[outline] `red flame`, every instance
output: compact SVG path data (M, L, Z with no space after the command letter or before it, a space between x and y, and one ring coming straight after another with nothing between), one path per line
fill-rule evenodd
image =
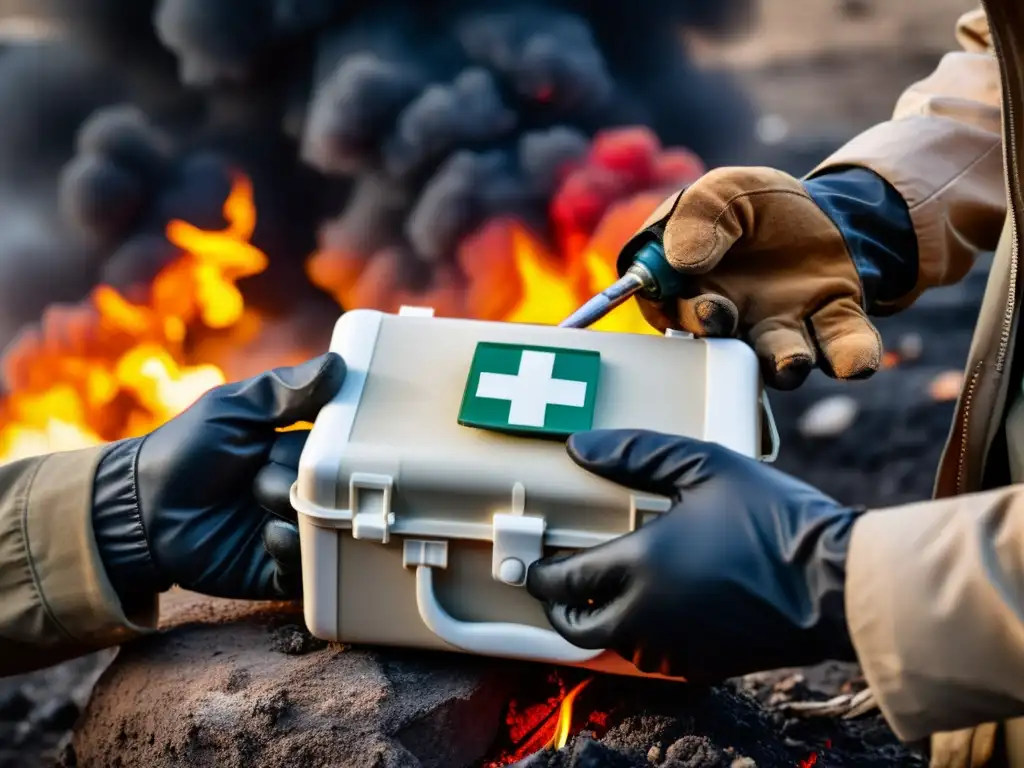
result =
M574 734L585 730L601 735L607 728L610 714L592 710L586 718L579 717L578 699L593 678L587 678L568 690L563 680L557 675L553 675L548 685L557 686L558 693L548 696L535 691L538 697L525 705L517 700L509 703L506 718L506 731L497 752L497 757L485 763L485 768L499 768L513 764L533 754L546 750L557 750L563 748Z

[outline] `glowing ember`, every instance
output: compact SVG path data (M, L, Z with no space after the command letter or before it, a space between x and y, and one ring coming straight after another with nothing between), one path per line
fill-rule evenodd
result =
M573 711L573 706L576 698L592 679L587 678L570 691L561 704L556 729L551 739L545 747L549 749L558 750L565 746L571 734Z
M599 737L607 730L610 712L591 711L585 718L578 709L580 695L594 678L587 678L567 691L566 683L556 671L539 689L526 689L523 699L510 701L506 712L505 731L496 744L494 755L483 763L484 768L499 768L512 765L542 752L562 749L574 733L585 730Z
M10 393L0 405L0 462L61 450L70 450L148 432L191 405L206 390L226 381L220 367L189 360L183 348L190 336L205 329L229 329L243 317L244 302L235 281L265 270L268 257L248 242L255 228L256 215L250 179L238 175L222 208L228 227L219 231L204 231L184 221L169 221L166 238L183 252L156 276L145 304L133 304L110 286L99 286L80 306L49 309L40 326L20 335L4 357L4 373Z

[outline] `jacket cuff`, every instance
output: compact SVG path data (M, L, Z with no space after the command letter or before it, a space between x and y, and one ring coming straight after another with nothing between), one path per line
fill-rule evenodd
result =
M864 307L871 313L877 302L895 302L914 289L918 271L918 258L916 236L906 203L896 190L880 176L865 168L850 167L835 169L802 182L809 196L836 225L842 235L862 283Z
M851 638L866 679L889 725L903 741L916 741L937 732L947 732L1024 715L1024 656L1021 651L1024 628L1019 612L1019 596L1024 593L1024 575L1021 544L1024 539L1024 488L1012 487L996 491L869 512L855 522L847 564L846 609Z
M103 455L98 465L93 486L92 519L96 543L108 577L126 610L142 605L170 586L162 582L151 554L139 508L135 479L135 468L142 437L113 443Z
M965 276L980 251L993 249L1006 214L1006 198L1002 178L1002 154L999 134L952 120L930 116L913 116L880 124L860 134L817 167L808 178L852 167L864 168L883 178L905 201L914 230L918 256L918 272L914 287L909 293L894 301L877 300L873 311L877 314L892 314L908 307L927 289L956 283Z
M97 648L119 644L156 626L158 610L156 594L126 610L107 575L94 534L92 511L92 495L95 473L104 449L87 450L52 454L41 461L28 488L24 519L26 547L39 594L47 612L64 633L83 647Z

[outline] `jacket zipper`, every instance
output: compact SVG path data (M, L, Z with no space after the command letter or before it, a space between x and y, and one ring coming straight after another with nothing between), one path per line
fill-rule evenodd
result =
M1014 104L1010 91L1013 83L1009 76L1000 38L996 31L997 24L992 23L990 4L987 0L982 0L990 25L990 31L996 56L999 63L1003 86L1003 107L1005 126L1003 141L1004 165L1007 177L1008 213L1010 220L1011 250L1009 287L996 361L996 372L1001 374L1005 366L1009 345L1015 308L1019 253L1016 204L1020 196L1020 181L1018 173ZM973 399L983 367L984 361L978 361L967 386L963 410L957 479L957 492L963 494L966 477L965 467L968 445L968 429Z

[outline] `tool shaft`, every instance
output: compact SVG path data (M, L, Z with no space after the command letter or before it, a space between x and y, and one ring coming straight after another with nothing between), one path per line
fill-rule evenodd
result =
M560 323L558 327L573 328L587 328L608 314L616 308L644 289L644 281L640 276L632 272L627 272L624 276L600 293L596 295Z

